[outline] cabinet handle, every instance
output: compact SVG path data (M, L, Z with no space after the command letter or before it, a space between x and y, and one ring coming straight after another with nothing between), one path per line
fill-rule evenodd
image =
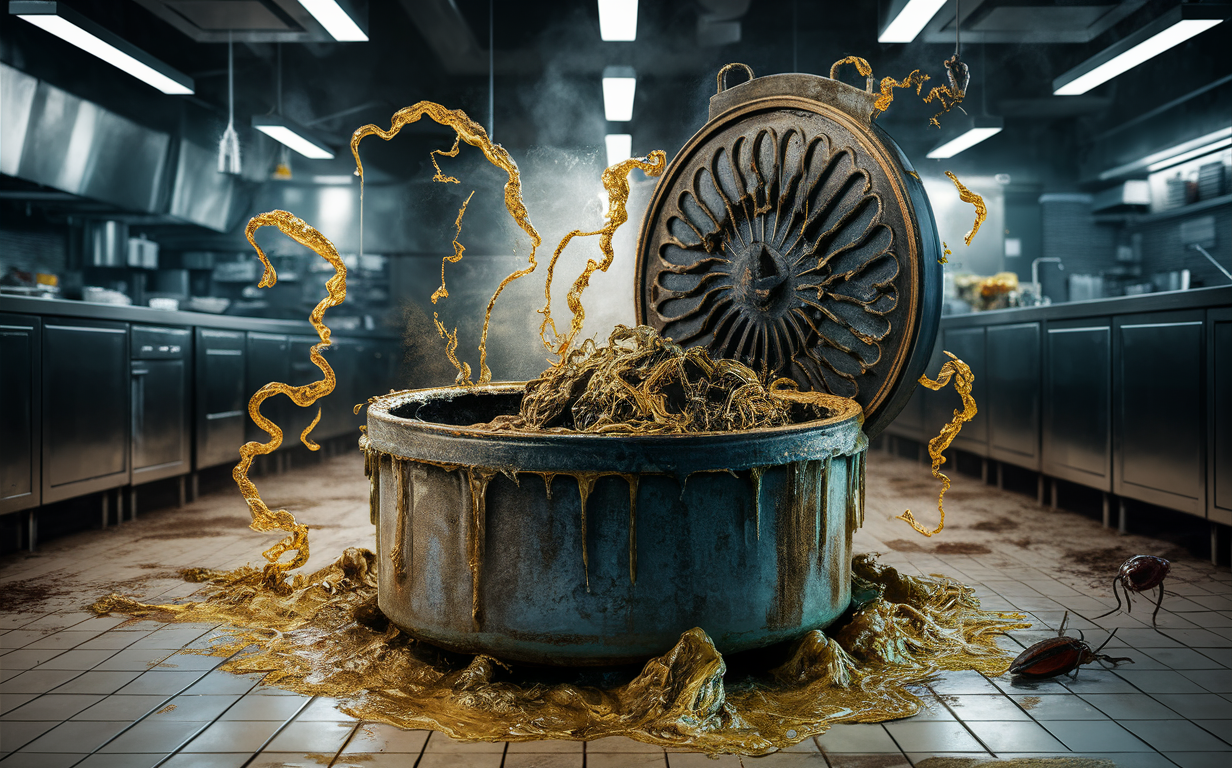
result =
M131 371L134 377L146 375L150 372L148 369L135 369Z

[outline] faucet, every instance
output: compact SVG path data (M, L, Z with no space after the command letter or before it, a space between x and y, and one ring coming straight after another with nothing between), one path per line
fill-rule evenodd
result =
M1054 262L1058 264L1058 269L1064 271L1064 267L1061 258L1057 257L1041 257L1033 260L1032 265L1032 283L1037 286L1039 285L1038 266L1041 262Z
M1065 270L1062 261L1059 257L1041 257L1033 260L1031 269L1032 275L1032 280L1031 285L1034 293L1033 304L1037 306L1044 303L1044 299L1038 273L1038 267L1041 262L1054 262L1058 264L1058 269Z
M1198 251L1218 269L1226 277L1232 282L1232 274L1225 268L1204 248L1200 245L1192 242L1189 247Z

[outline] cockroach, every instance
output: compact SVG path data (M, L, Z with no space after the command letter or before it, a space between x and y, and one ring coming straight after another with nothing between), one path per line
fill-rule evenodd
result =
M1160 557L1148 555L1137 555L1130 558L1123 563L1114 577L1112 590L1117 600L1117 606L1110 611L1094 618L1098 619L1112 614L1121 608L1121 598L1117 591L1117 585L1120 585L1125 594L1126 613L1131 613L1130 593L1140 593L1158 587L1159 592L1152 618L1152 626L1156 628L1156 619L1164 594L1163 582L1170 571L1170 561Z
M1075 679L1080 666L1098 661L1106 661L1115 664L1134 661L1127 657L1114 658L1099 653L1115 635L1115 628L1100 647L1093 650L1083 639L1064 635L1068 615L1066 611L1057 637L1044 640L1027 648L1014 659L1009 669L1010 675L1030 679L1046 679L1072 672Z

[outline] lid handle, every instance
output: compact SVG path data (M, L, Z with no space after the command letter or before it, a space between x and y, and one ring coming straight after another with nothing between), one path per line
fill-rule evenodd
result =
M725 78L728 72L735 68L741 68L746 72L748 82L755 78L753 70L748 65L741 63L729 63L720 69L717 75L717 93L721 93L726 89Z
M874 80L872 68L865 59L855 56L849 56L833 63L831 67L829 77L833 80L837 80L837 71L839 67L845 64L851 64L856 68L859 74L865 76L866 80L866 92L872 93L874 89Z

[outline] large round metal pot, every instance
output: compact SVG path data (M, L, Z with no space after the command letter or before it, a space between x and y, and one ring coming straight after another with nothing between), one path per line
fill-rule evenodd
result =
M858 404L826 419L796 425L739 432L682 435L628 436L491 431L477 425L518 409L522 384L500 384L464 390L453 388L399 392L379 398L369 406L366 451L379 558L379 607L393 622L415 636L448 649L542 664L595 665L637 662L670 649L685 630L701 626L724 654L764 646L829 625L849 606L852 533L863 521L865 438Z

